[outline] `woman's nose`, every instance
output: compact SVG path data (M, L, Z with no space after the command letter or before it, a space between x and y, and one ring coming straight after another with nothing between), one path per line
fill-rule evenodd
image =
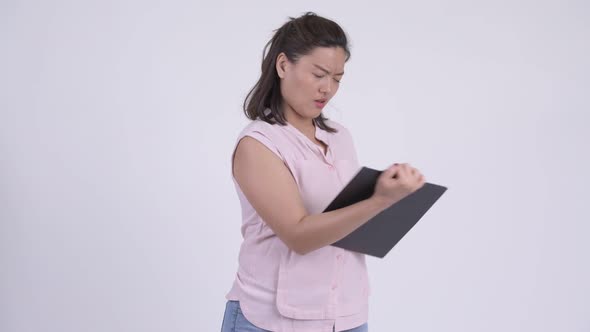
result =
M326 83L325 81L320 87L320 92L325 93L330 93L331 91L331 83L329 78Z

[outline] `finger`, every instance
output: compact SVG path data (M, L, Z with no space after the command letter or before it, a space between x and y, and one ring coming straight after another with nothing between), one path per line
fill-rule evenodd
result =
M409 163L404 163L404 167L406 172L406 174L411 175L412 167Z
M394 178L398 172L399 170L399 165L397 164L393 164L392 166L385 170L383 176L387 178Z
M421 172L419 171L420 170L414 169L415 173L414 174L415 178L418 179L423 176Z
M398 173L400 177L405 178L407 178L409 174L408 165L405 163L400 165L399 173Z
M426 182L426 180L424 176L422 174L420 177L420 187L424 186L424 185Z

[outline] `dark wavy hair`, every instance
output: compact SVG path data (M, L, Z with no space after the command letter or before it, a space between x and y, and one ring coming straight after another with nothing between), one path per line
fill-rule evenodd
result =
M279 54L283 51L290 62L296 63L300 57L309 54L315 47L341 47L345 52L347 62L350 58L350 54L347 37L342 28L335 22L320 16L312 12L308 12L297 18L289 17L289 21L276 30L272 38L265 46L263 50L261 70L261 76L244 100L243 109L246 117L252 120L260 119L271 124L279 123L286 126L286 119L281 108L283 101L280 89L280 80L276 68L276 61ZM336 132L337 130L328 126L326 122L327 118L321 114L313 120L317 126L329 132ZM270 108L270 112L264 112Z

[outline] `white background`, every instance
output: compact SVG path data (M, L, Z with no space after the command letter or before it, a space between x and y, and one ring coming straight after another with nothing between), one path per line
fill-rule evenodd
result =
M0 330L4 332L38 332L219 331L227 293L235 275L240 241L240 207L230 176L229 160L238 132L248 123L241 110L242 99L258 78L263 45L288 18L310 10L339 22L350 37L352 55L339 91L327 109L327 115L350 128L362 164L381 169L395 162L408 162L422 171L430 182L448 186L449 190L412 231L383 259L368 258L372 290L369 326L372 331L590 331L590 271L589 180L590 5L585 1L296 1L238 2L160 1L0 1Z

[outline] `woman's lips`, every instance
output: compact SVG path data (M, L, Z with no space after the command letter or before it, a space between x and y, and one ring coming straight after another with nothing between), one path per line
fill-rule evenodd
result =
M314 101L316 106L316 107L321 108L323 108L325 106L326 102L325 100L321 101L323 100L316 100Z

